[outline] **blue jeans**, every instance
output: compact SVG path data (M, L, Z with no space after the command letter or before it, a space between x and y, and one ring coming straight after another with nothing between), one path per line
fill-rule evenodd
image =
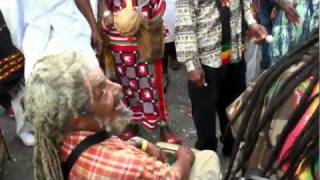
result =
M267 29L268 33L268 34L272 34L272 26L271 13L274 6L274 4L268 0L261 0L260 3L260 7L259 18L260 24L264 26ZM269 47L270 47L269 43L263 43L261 47L262 53L262 57L261 61L260 66L262 70L269 68L271 64L271 60L269 52Z

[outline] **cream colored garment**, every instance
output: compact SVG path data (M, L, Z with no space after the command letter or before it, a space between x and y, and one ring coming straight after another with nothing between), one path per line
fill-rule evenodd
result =
M221 171L220 167L220 163L218 155L213 151L209 150L205 150L201 151L194 149L192 149L195 155L195 160L190 173L189 180L218 180L222 179ZM158 142L156 145L161 148L166 150L173 151L177 151L179 147L178 145L161 142Z
M193 166L191 170L189 179L192 180L218 180L222 179L220 168L220 163L219 158L215 152L213 151L207 150L203 150L205 151L194 151L195 153L195 160Z

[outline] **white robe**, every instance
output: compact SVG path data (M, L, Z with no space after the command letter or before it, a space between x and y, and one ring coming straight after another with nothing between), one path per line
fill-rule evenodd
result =
M166 9L163 17L165 25L165 27L168 31L168 33L165 39L165 43L174 42L174 33L176 17L176 0L166 0Z
M91 46L91 31L88 23L76 6L74 0L21 0L24 12L24 16L25 30L22 45L23 52L25 56L25 79L27 81L37 61L43 56L47 54L56 53L66 50L70 50L80 52L95 59L95 54ZM97 59L96 61L87 61L93 66L99 66Z
M15 47L21 50L22 46L22 40L24 31L23 20L23 13L21 9L21 7L20 0L0 0L0 8L1 10L7 25L10 32L11 38Z

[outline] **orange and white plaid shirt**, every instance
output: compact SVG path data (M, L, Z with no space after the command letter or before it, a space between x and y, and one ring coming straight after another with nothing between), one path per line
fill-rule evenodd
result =
M159 161L133 146L126 142L116 137L112 137L99 144L92 146L82 153L74 165L69 175L69 180L174 180L181 179L177 171L172 167L165 163ZM83 140L88 136L93 134L93 132L79 131L81 132L75 132L66 138L64 140L61 150L61 155L62 161L65 161L74 148Z

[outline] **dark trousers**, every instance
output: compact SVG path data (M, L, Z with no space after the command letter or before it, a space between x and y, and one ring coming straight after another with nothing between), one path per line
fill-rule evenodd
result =
M195 145L196 148L202 150L207 149L216 150L218 141L216 135L216 114L217 112L220 122L220 126L222 134L225 133L225 136L222 141L224 148L232 148L234 141L230 128L226 129L227 125L229 121L226 115L226 107L230 104L243 92L246 87L245 80L245 64L243 62L235 64L230 64L220 68L212 68L204 65L203 68L208 86L203 88L198 87L193 83L189 81L188 83L189 95L192 106L192 114L197 133L198 138Z
M168 68L169 60L171 57L171 61L176 61L177 57L176 52L175 43L173 42L169 42L171 43L165 43L165 47L163 63L162 62L163 66L163 74L168 74Z

